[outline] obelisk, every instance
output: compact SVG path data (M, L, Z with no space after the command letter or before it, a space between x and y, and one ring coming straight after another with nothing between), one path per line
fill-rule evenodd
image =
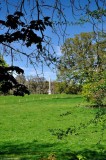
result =
M49 88L48 93L50 96L51 92L51 80L49 76Z

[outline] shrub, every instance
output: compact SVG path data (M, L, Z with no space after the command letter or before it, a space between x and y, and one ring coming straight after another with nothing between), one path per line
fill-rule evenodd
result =
M83 89L82 93L86 98L87 100L92 102L98 106L103 106L103 102L105 97L106 97L106 80L104 79L98 81L97 82L87 83L83 85Z
M77 94L81 92L82 90L82 86L77 84L72 84L68 86L65 91L66 94Z

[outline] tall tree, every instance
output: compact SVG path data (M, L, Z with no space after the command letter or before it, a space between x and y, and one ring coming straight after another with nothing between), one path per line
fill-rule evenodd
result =
M99 81L103 80L104 84L106 80L106 76L105 78L104 75L106 68L106 46L106 40L104 36L99 33L98 32L99 41L96 41L96 38L94 33L82 33L78 35L77 35L73 38L68 38L62 47L62 54L63 54L60 58L61 63L58 67L59 73L58 71L58 76L60 79L65 80L70 82L72 80L76 83L84 84L85 83L92 83L94 86L93 82L99 83ZM103 97L104 99L106 87L105 83L104 85L102 94L101 101ZM101 103L100 99L97 100ZM99 85L98 87L101 88ZM93 87L92 85L91 89ZM97 87L95 88L96 90L97 88Z
M61 49L62 51L62 56L60 57L61 63L58 68L59 68L59 75L63 80L66 79L68 81L72 80L76 82L80 81L79 82L81 83L86 80L86 79L95 66L95 60L96 54L94 50L94 47L92 43L93 43L94 37L93 33L82 33L79 35L77 35L73 38L71 38L67 39Z

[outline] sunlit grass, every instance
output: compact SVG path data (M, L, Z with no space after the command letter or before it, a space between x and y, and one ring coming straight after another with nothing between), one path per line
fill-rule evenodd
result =
M0 149L1 157L15 157L22 158L27 157L27 159L35 158L36 159L40 159L40 157L43 157L53 153L57 156L59 160L68 160L70 156L65 159L63 153L70 152L78 152L82 150L88 149L92 150L98 148L97 144L101 139L102 148L106 148L105 143L106 145L106 131L104 131L102 135L101 129L102 127L102 121L98 122L97 125L92 123L87 127L83 128L83 126L79 131L78 128L81 123L87 124L91 120L95 117L95 115L99 110L95 108L84 107L87 103L82 96L70 95L31 95L29 96L22 97L6 96L0 96ZM51 130L57 131L59 129L64 130L68 130L66 129L73 126L77 127L77 135L73 134L69 134L67 137L63 137L61 140L57 138L57 136L52 135Z

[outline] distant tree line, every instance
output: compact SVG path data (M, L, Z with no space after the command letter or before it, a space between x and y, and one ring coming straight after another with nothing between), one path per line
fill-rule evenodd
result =
M30 93L35 94L48 94L49 84L49 82L43 77L32 76L32 75L26 77L23 75L18 75L16 78L19 83L24 84L25 84L30 92ZM61 94L65 93L66 94L77 94L81 92L82 88L82 86L78 84L76 84L72 82L60 81L62 82L58 81L52 81L51 84L51 88L52 94Z

